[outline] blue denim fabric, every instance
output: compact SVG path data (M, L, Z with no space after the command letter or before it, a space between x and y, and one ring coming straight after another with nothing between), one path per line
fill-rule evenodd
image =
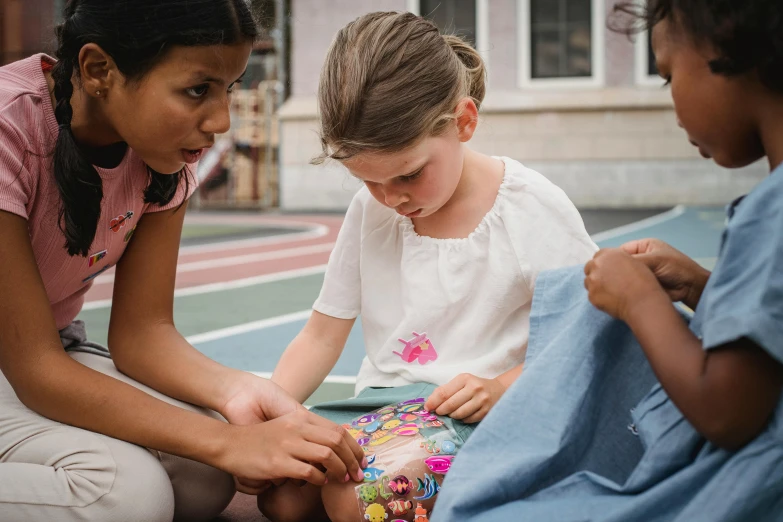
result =
M717 448L695 431L657 383L639 345L625 325L595 310L587 300L581 266L539 275L531 315L531 335L524 372L476 430L455 461L443 485L431 521L597 521L758 522L783 520L783 401L779 403L766 429L737 453ZM747 337L779 362L783 362L783 168L778 169L749 195L729 207L729 224L724 234L719 259L690 325L707 350Z

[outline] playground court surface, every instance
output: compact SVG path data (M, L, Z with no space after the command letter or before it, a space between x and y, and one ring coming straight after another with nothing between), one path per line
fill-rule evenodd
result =
M197 349L225 365L269 377L286 346L301 329L319 292L327 262L342 221L342 215L288 215L221 213L190 213L186 218L178 267L175 300L175 321L178 328ZM724 208L676 207L672 209L622 211L614 210L582 211L587 230L601 247L614 247L632 239L647 237L659 238L682 250L709 268L713 267L724 222ZM361 325L357 321L344 351L327 379L307 404L351 396L363 353ZM86 321L90 339L106 344L113 279L113 269L98 277L89 293L80 318Z

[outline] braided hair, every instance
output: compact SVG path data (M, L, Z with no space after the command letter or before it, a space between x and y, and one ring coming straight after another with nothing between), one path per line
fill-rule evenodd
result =
M55 55L58 60L51 72L54 83L55 113L59 131L53 154L52 168L55 182L61 198L60 223L69 255L87 256L97 230L103 193L101 177L77 142L71 128L73 113L71 99L79 78L79 54L84 44L95 43L111 56L120 72L130 80L140 80L165 58L168 51L174 46L196 46L229 45L255 39L259 33L247 0L67 0L64 9L64 21L55 29L58 45ZM161 174L148 167L149 181L144 193L144 202L163 206L171 201L181 183L189 184L187 169L173 175Z

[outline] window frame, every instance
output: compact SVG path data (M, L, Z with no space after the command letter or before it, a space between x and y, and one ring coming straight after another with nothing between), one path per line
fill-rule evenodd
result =
M519 88L528 89L575 88L596 88L605 86L605 0L590 0L592 17L591 24L591 57L592 73L590 77L550 78L532 78L532 33L531 0L517 0L517 20L518 32L517 51L517 84Z
M489 35L489 0L476 0L476 27L475 31L476 37L475 47L484 60L485 68L489 70L489 52L490 48ZM414 14L421 16L421 9L420 0L406 0L406 10Z
M648 31L646 30L636 34L635 49L635 80L637 85L643 87L663 87L665 81L657 74L650 75L648 72L649 68L649 57L648 53L649 37Z

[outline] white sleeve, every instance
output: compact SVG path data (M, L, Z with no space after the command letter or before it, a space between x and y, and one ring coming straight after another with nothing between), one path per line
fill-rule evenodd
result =
M364 188L353 198L345 217L334 248L330 256L320 294L313 306L314 310L329 316L342 319L354 319L360 314L361 302L361 287L360 264L362 222L364 211Z
M598 249L587 232L580 214L564 191L539 174L535 173L538 179L525 188L517 205L522 214L517 217L519 234L513 240L523 274L532 291L538 273L547 270L582 264L590 260Z

